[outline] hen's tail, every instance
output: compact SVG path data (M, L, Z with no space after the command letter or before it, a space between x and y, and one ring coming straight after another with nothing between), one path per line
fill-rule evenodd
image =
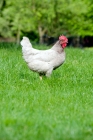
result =
M32 44L31 44L29 39L27 37L23 37L23 38L20 43L22 47L23 50L23 48L26 49L31 49L32 48Z
M28 59L30 54L32 53L33 47L32 49L32 44L31 44L29 39L27 37L23 37L23 38L20 43L22 47L22 51L24 60L28 63L29 59Z

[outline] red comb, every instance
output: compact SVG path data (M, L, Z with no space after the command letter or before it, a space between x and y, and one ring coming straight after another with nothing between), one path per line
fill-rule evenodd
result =
M68 40L66 36L62 35L60 37L59 35L59 40L66 40L64 41L68 42Z

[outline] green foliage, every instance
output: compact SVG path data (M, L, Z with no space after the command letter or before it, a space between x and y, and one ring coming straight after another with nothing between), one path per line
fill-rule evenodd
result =
M93 10L92 0L91 1L85 0L66 0L42 0L44 1L32 0L14 0L16 1L10 0L5 0L5 4L1 12L0 19L0 34L5 37L15 36L15 34L17 38L20 39L20 35L22 35L22 32L28 32L33 31L41 36L46 32L48 35L53 36L59 36L59 34L72 35L82 35L80 36L87 35L93 35L93 25L92 27L93 19L93 15L92 8Z
M22 57L21 49L15 45L11 44L0 44L0 55L1 59L0 60L0 140L92 140L93 138L93 70L92 66L93 62L93 49L82 49L84 50L79 49L67 48L66 51L66 61L63 66L62 66L53 72L50 78L44 78L40 81L38 74L34 73L28 69ZM42 49L46 49L43 45ZM34 46L38 48L40 46Z

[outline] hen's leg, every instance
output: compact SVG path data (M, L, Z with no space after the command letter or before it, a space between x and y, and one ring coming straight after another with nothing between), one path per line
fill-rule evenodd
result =
M50 76L52 72L53 68L49 69L46 73L46 76L49 77L50 77Z
M42 79L42 74L40 72L39 77L41 81Z
M42 80L42 76L40 76L40 80Z

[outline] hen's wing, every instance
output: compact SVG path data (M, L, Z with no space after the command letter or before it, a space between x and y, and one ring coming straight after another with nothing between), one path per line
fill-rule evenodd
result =
M32 55L29 55L29 59L32 59L33 58L34 60L37 59L37 60L44 61L44 62L50 62L51 60L56 59L56 57L58 56L58 53L55 51L50 49L49 50L37 50L35 49L35 51L33 50L31 53ZM30 52L29 53L30 53Z
M60 55L59 56L58 52L55 51L50 49L50 50L41 51L35 55L32 56L34 57L30 56L29 57L29 58L28 62L29 60L28 64L30 68L31 69L35 71L39 72L43 73L41 72L46 72L50 70L52 70L56 67L57 67L62 63L62 59Z
M53 66L52 61L55 60L53 59L57 57L55 57L56 53L56 52L50 49L51 50L45 50L37 51L37 53L32 54L34 55L29 55L28 59L27 57L27 62L30 69L34 71L36 71L41 73L45 73L47 71L52 68L53 70Z

